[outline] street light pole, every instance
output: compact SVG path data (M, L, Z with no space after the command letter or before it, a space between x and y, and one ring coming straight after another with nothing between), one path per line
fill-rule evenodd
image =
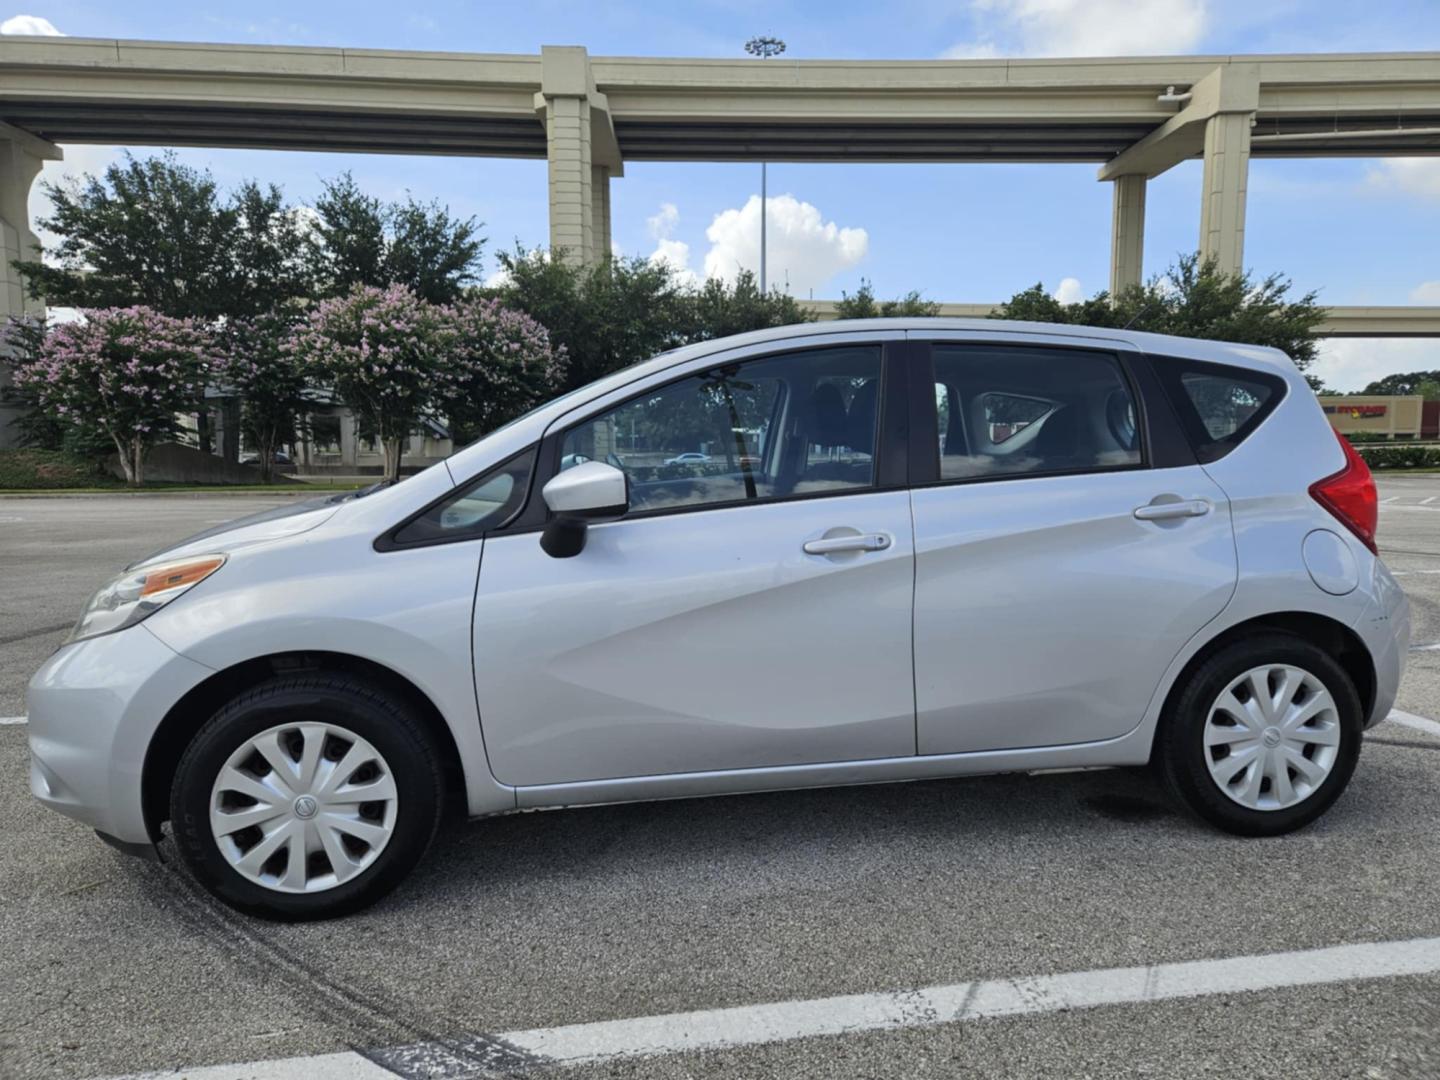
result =
M762 296L767 293L767 224L768 214L767 163L762 160L761 207L760 250L760 264L759 285ZM785 52L786 45L783 40L773 37L755 37L746 42L745 47L746 52L761 59L768 59Z

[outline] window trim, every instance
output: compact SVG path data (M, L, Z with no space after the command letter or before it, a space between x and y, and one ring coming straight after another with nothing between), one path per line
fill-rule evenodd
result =
M447 544L480 540L507 527L521 517L531 501L539 459L539 444L532 444L510 455L448 490L379 535L372 543L373 550L383 553L424 548ZM526 455L531 456L527 485L519 505L498 524L482 528L458 529L452 534L407 541L397 539L402 531L434 509L458 498L488 477L511 466Z
M991 340L946 337L912 340L912 380L919 385L912 389L911 488L976 484L1139 471L1152 469L1150 410L1130 364L1130 350L1117 343L1108 342L1091 346L1030 341L1025 339ZM965 477L942 477L941 470L938 418L935 401L936 370L934 353L937 345L963 349L1020 349L1058 353L1098 353L1113 361L1137 411L1140 459L1138 463L998 473Z
M580 415L558 418L542 438L525 507L497 532L506 535L541 531L551 516L538 493L558 471L565 435L571 430L641 398L649 397L714 369L779 358L787 355L869 347L880 350L880 387L877 404L875 459L871 482L863 486L764 498L702 503L629 511L617 521L640 521L676 514L737 509L875 493L906 488L909 441L904 414L908 398L908 366L905 362L905 341L897 336L824 341L800 339L781 348L738 356L718 355L679 374Z
M1279 375L1225 362L1188 359L1156 354L1151 357L1157 380L1176 417L1179 430L1189 445L1198 464L1209 464L1221 460L1251 437L1278 408L1289 393L1289 383ZM1244 423L1222 439L1215 439L1205 427L1198 409L1183 386L1183 378L1187 373L1257 383L1270 388L1273 394ZM1212 453L1203 448L1204 444L1223 448L1222 452Z

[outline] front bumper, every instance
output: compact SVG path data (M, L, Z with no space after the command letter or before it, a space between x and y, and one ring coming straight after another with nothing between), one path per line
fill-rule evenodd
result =
M61 647L31 680L27 693L31 793L46 806L77 820L125 847L152 844L142 808L142 778L145 756L157 728L174 703L213 672L175 653L143 625Z

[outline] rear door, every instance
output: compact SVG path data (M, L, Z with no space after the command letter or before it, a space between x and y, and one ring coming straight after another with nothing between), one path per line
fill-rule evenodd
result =
M916 545L915 650L918 753L931 754L1070 744L1115 738L1139 724L1164 670L1186 641L1225 606L1237 580L1235 549L1226 497L1184 450L1171 420L1136 390L1136 367L1145 362L1119 343L1097 349L1093 340L995 334L987 340L934 340L913 344L912 380L933 387L934 399L918 394L912 420L912 498Z

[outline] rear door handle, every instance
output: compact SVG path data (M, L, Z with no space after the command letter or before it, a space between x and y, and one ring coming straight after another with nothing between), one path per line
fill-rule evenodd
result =
M815 555L825 555L846 552L873 552L888 549L892 542L891 537L885 534L871 534L851 535L821 538L805 542L802 547L805 553Z
M1155 502L1136 508L1132 514L1138 520L1153 521L1202 516L1209 513L1212 507L1210 501L1203 499L1196 499L1161 503Z

